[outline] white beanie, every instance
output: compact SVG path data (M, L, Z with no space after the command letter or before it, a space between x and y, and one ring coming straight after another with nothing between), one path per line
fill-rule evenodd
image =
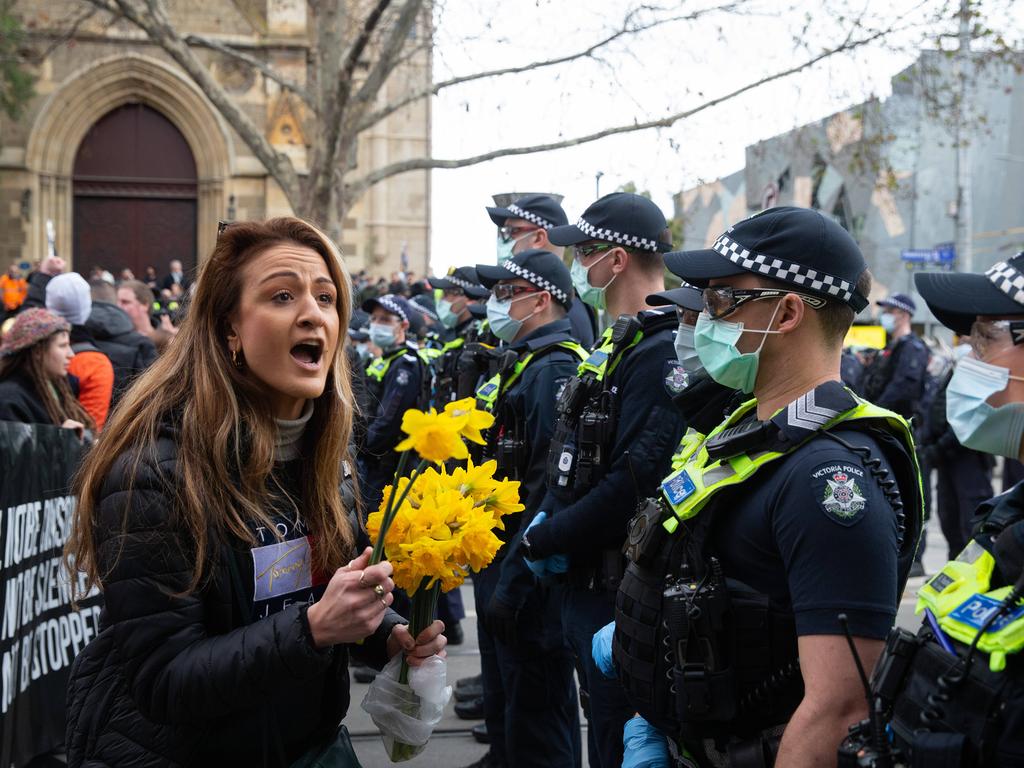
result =
M48 310L59 315L73 325L84 325L91 313L92 303L89 285L80 274L73 272L56 275L48 283L46 289L46 306Z

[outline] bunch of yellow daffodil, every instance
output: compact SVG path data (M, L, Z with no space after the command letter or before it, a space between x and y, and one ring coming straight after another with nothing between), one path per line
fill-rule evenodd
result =
M384 556L394 567L394 582L413 596L419 589L429 589L439 582L441 590L446 592L461 585L468 572L481 570L491 563L503 543L493 531L504 528L502 516L524 509L519 502L519 482L493 479L497 462L491 461L476 467L469 459L467 468L456 468L449 474L442 465L440 472L431 467L419 475L413 484L408 478L399 479L397 486L384 488L385 500L394 494L404 499L397 509L393 510L390 525L384 537ZM372 538L378 539L387 511L387 500L368 518L367 529Z

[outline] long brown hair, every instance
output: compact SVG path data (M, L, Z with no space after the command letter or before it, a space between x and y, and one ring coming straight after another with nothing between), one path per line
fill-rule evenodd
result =
M283 217L261 222L237 222L224 229L198 275L196 291L177 336L152 366L127 390L75 480L78 503L73 529L64 552L67 565L86 574L86 588L102 585L104 575L97 560L96 524L101 486L120 455L129 454L131 479L144 459L153 461L161 423L174 419L178 452L174 520L187 530L194 546L195 568L188 590L194 591L203 579L212 546L229 537L255 542L248 523L254 520L274 531L267 510L271 495L268 486L274 463L275 421L269 402L258 382L246 370L234 367L227 344L228 320L239 307L245 265L273 244L292 243L310 248L323 258L338 292L337 304L341 333L348 326L352 286L336 246L314 226L297 218ZM302 463L300 504L303 518L315 539L313 566L322 572L331 573L351 556L355 538L339 493L343 461L351 461L348 452L353 406L346 353L339 338L323 394L316 399L306 435L307 460Z
M54 425L60 426L68 419L80 422L88 429L95 429L95 423L71 390L67 376L53 377L46 373L44 359L57 334L66 331L59 331L33 345L14 354L0 359L0 380L4 380L18 371L23 371L31 381L46 411Z

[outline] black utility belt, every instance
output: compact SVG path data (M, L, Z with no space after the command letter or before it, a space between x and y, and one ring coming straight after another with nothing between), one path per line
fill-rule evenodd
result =
M616 592L622 580L625 570L625 560L620 550L616 549L609 549L601 552L599 562L588 566L573 566L564 574L560 575L558 581L572 588L600 592Z

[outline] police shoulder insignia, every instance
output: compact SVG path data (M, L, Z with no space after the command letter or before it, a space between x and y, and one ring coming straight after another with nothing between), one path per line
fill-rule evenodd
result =
M848 463L834 462L818 466L811 474L812 489L816 495L819 505L829 518L843 526L851 526L857 523L864 515L868 503L863 491L865 479L863 468Z
M674 361L670 361L666 363L663 376L663 381L666 391L671 395L678 395L687 387L689 382L688 375L682 365Z
M396 383L401 386L406 386L409 382L410 376L409 371L402 369L397 372L396 377Z

